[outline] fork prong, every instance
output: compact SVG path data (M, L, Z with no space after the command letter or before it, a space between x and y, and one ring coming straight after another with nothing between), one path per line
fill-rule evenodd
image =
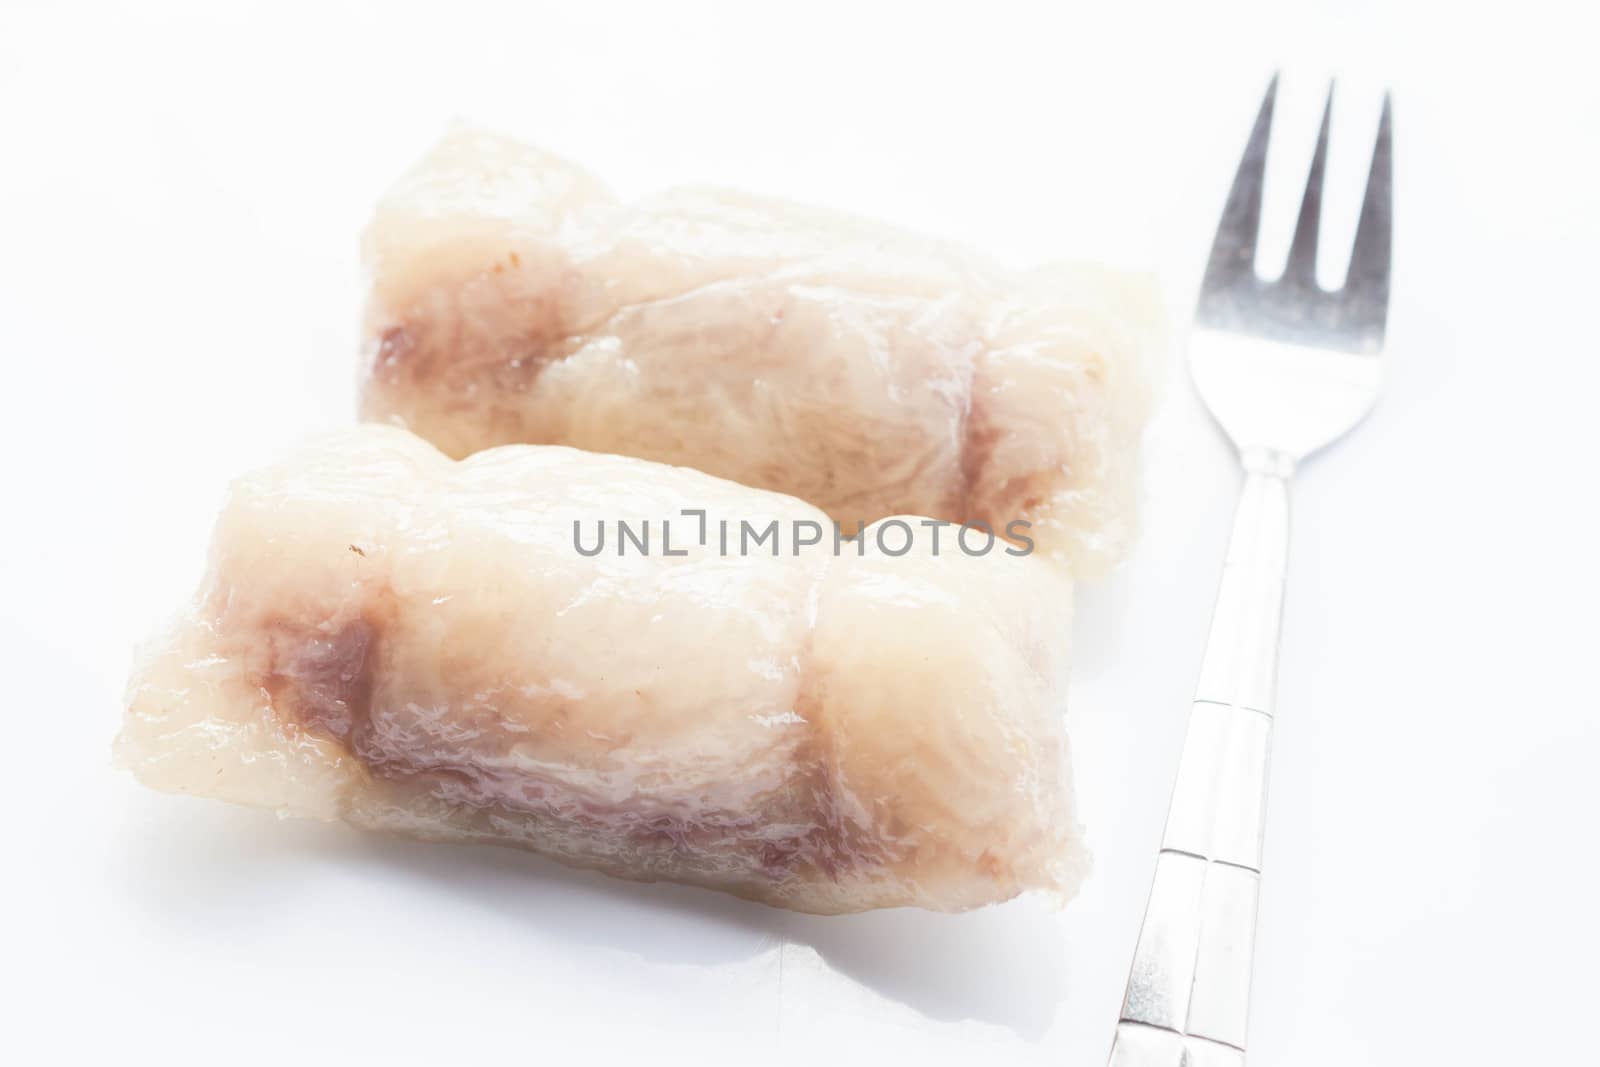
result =
M1335 86L1330 83L1318 138L1309 171L1283 277L1284 281L1309 289L1316 288L1316 269L1324 177L1328 147L1331 113Z
M1253 277L1260 220L1263 178L1278 79L1275 73L1268 86L1232 185L1213 244L1202 288L1202 293L1231 285L1241 279Z
M1345 282L1344 306L1363 331L1381 342L1386 317L1390 284L1392 193L1392 105L1390 95L1386 93L1355 238L1351 261Z

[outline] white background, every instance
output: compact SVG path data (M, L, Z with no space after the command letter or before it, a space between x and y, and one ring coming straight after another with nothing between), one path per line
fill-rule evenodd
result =
M1147 533L1135 558L1082 599L1070 719L1097 873L1061 915L1026 901L956 918L903 911L840 919L798 917L683 888L630 886L509 852L406 844L143 791L108 765L131 648L191 591L225 480L300 434L351 418L359 279L355 237L380 189L458 114L568 153L628 192L704 179L851 209L975 244L1021 265L1064 256L1153 265L1183 313L1258 95L1274 65L1285 68L1267 250L1281 258L1326 76L1341 74L1328 225L1349 231L1382 85L1396 90L1398 229L1387 392L1368 425L1301 472L1287 616L1251 1046L1256 1064L1558 1063L1592 1057L1596 982L1597 646L1596 396L1600 386L1600 104L1591 26L1546 3L1418 7L1346 1L1321 5L1214 3L1054 5L612 4L248 7L7 5L0 19L0 500L0 643L6 663L0 1057L27 1065L83 1054L187 1064L680 1061L1102 1064L1116 1015L1187 711L1236 479L1176 360L1149 451Z

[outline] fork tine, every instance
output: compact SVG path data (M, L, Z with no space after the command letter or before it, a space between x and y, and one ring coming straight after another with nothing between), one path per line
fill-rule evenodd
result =
M1267 89L1232 185L1213 244L1201 293L1228 286L1239 279L1253 277L1260 218L1263 177L1278 79L1275 73Z
M1391 252L1392 180L1392 107L1390 94L1385 93L1379 126L1349 269L1345 283L1344 305L1367 333L1374 333L1381 342L1389 295Z
M1287 282L1308 289L1316 289L1316 266L1324 179L1334 92L1334 85L1330 82L1319 134L1309 172L1283 278Z

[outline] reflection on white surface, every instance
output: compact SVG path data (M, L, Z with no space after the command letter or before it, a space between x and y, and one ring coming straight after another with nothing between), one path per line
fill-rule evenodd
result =
M519 851L482 846L457 847L396 840L347 828L278 820L267 814L178 800L152 806L119 833L111 871L145 917L180 936L204 939L209 931L247 923L261 934L277 926L280 936L329 921L330 915L306 916L306 887L331 876L351 880L387 897L444 895L456 910L478 914L508 946L522 945L531 960L552 944L588 956L594 950L626 956L626 962L705 972L687 981L708 983L727 993L770 986L769 1024L781 1028L784 1017L885 1000L933 1020L988 1023L1036 1040L1048 1029L1062 1001L1063 941L1053 933L1055 913L1028 899L955 917L902 908L842 917L806 916L672 884L638 884L571 869ZM852 980L844 985L829 980L834 973Z

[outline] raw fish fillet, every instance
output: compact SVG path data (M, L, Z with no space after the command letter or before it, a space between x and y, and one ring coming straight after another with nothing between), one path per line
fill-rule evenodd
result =
M149 786L431 839L504 843L633 880L672 879L808 912L839 913L901 904L954 912L1034 890L1073 893L1087 865L1074 816L1062 718L1070 580L1040 559L954 551L923 536L902 556L885 555L870 531L833 554L830 527L802 501L721 481L704 473L552 446L506 446L458 462L394 427L364 426L324 439L234 483L214 533L208 573L192 605L139 659L130 686L118 760ZM719 550L719 520L756 528L809 520L830 529L821 547ZM599 521L651 522L647 556L633 540L592 551ZM706 544L683 509L705 509Z
M505 443L559 444L677 464L806 499L848 527L901 513L984 523L999 531L1024 520L1041 555L1068 561L1079 574L1099 571L1119 557L1130 540L1138 439L1147 412L1151 363L1162 346L1159 304L1147 278L1100 269L1061 268L1011 274L970 252L852 217L723 191L687 187L625 205L573 164L510 140L461 126L447 135L380 203L363 242L371 286L365 320L363 417L409 427L455 458Z

